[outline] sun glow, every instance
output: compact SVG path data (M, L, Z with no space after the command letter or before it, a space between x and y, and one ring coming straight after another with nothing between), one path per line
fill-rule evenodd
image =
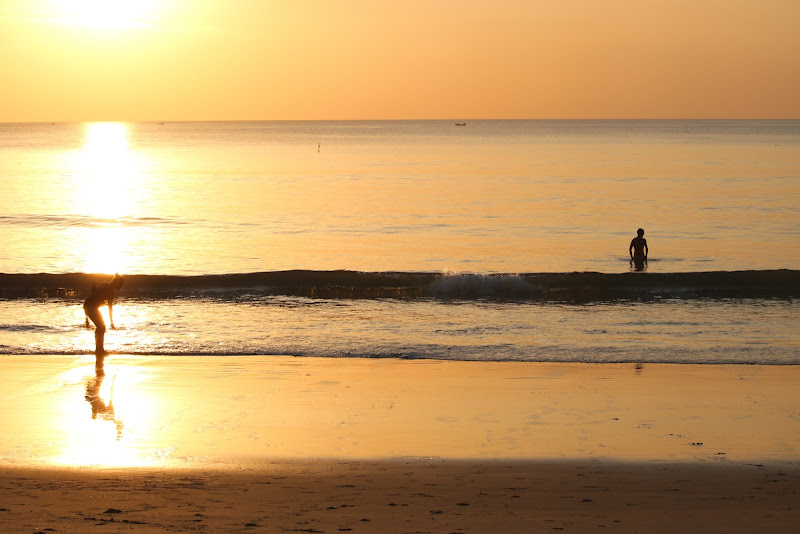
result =
M59 24L104 29L124 29L147 28L152 27L159 10L164 1L150 0L53 0L53 9L55 13L53 21Z
M86 216L85 224L78 229L85 252L85 271L107 273L127 271L130 267L130 259L127 254L136 230L127 223L136 218L135 209L143 170L141 161L131 149L128 140L128 126L123 123L91 123L86 125L83 148L77 155L74 168L76 204L80 207L78 211Z
M130 272L134 266L132 260L127 252L130 248L135 229L120 227L116 225L109 225L104 227L91 229L86 239L87 243L84 272L99 273Z
M78 185L82 197L88 204L89 210L86 212L97 218L110 218L128 214L131 197L129 193L138 171L137 159L129 147L127 125L120 123L110 123L103 122L86 124L83 147L78 156L77 166L80 180Z
M157 413L155 399L148 395L141 384L148 378L139 368L106 366L105 373L99 373L95 376L80 376L86 371L82 368L77 368L69 372L68 383L84 383L83 395L76 394L66 403L58 407L61 413L57 423L58 427L53 429L54 435L64 435L61 450L51 459L54 463L64 465L94 465L104 467L124 467L143 466L163 463L165 457L158 451L154 451L147 439Z

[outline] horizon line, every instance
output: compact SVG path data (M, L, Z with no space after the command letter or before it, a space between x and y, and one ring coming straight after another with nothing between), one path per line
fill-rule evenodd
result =
M582 118L578 117L566 118L506 118L499 117L495 118L379 118L365 119L361 118L317 119L267 119L263 118L249 119L81 119L59 120L0 120L0 124L41 124L98 123L106 122L113 123L170 123L233 122L422 122L426 121L433 122L454 121L462 123L469 121L599 121L798 121L800 117L786 117L782 118L768 117L759 118L745 117L730 117L726 118L712 117L670 118L663 117L646 118L642 117L636 118Z

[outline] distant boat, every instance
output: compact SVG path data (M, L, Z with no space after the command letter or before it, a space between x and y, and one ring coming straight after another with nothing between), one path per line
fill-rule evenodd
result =
M455 126L466 126L466 123L455 123Z

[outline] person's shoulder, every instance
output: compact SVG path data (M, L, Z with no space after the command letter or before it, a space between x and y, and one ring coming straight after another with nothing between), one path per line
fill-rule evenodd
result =
M114 286L109 282L104 282L97 284L95 292L104 295L114 292Z

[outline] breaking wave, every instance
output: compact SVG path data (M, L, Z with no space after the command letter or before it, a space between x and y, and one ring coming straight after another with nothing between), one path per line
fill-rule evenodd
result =
M409 299L484 299L518 301L540 300L549 301L584 302L624 299L699 298L788 298L800 296L800 270L782 270L719 271L686 273L646 273L638 272L607 274L596 272L475 274L421 272L382 272L291 270L268 272L187 276L167 275L128 275L119 296L137 298L183 298L214 296L232 298L245 294L301 296L334 299L365 299L386 298ZM61 274L0 274L0 298L82 298L93 284L107 280L109 275L79 273Z

